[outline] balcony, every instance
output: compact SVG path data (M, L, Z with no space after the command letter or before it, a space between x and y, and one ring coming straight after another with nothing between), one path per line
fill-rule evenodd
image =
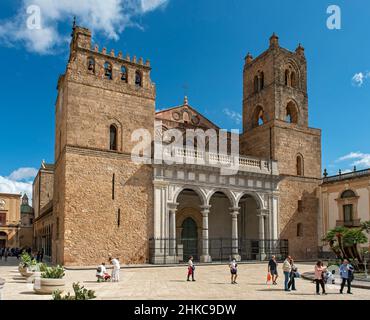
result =
M253 157L249 157L238 155L229 155L207 152L183 148L164 148L163 153L163 159L166 164L169 160L176 164L187 164L221 168L228 169L236 169L240 171L278 175L278 169L277 162Z
M351 228L358 227L362 226L361 225L361 221L360 219L356 219L354 220L349 221L337 220L336 222L336 226L339 227L339 226Z

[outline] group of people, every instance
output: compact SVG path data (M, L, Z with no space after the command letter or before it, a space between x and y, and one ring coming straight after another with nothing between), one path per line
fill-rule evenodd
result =
M111 276L108 272L106 268L105 262L103 262L97 267L96 272L97 282L107 282L105 281L119 282L120 278L120 265L119 258L115 258L109 257L109 261L112 265L113 267Z
M6 262L8 258L10 256L18 257L16 258L19 259L19 254L20 256L21 250L18 248L9 248L3 247L5 248L0 248L0 261L1 259L2 261L3 257Z
M321 287L323 295L326 295L326 284L335 284L335 279L334 277L335 271L329 272L327 267L323 263L320 259L316 264L314 268L315 275L314 277L314 281L316 285L316 294L320 296L320 287ZM300 274L297 267L294 263L294 261L290 255L284 261L282 266L284 277L284 290L289 292L290 291L296 291L295 279L300 278ZM347 293L352 295L351 288L351 283L353 279L354 269L348 260L344 259L341 264L339 270L342 281L341 284L340 291L341 295L347 283ZM275 256L272 256L268 264L268 274L271 279L273 285L277 285L278 271L278 264Z

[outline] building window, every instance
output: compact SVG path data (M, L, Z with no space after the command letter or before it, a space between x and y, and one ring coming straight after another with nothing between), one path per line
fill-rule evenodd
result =
M88 71L92 72L90 73L95 73L95 62L94 58L90 57L88 59Z
M30 218L29 221L30 225L34 224L33 223L33 218Z
M106 79L111 80L113 79L113 70L112 65L108 62L107 61L104 65L105 75Z
M258 75L255 76L254 81L254 92L257 93L262 90L264 89L264 73L260 71L259 71Z
M302 237L303 235L303 227L302 223L298 223L297 226L297 237Z
M6 214L4 213L0 213L0 225L5 225L6 223Z
M298 113L297 108L294 102L290 101L287 106L286 109L286 122L291 123L297 124L298 122Z
M303 201L302 200L298 200L298 212L302 212L303 210Z
M110 150L115 151L117 151L117 127L115 125L111 125L110 128Z
M257 127L263 125L265 122L265 118L264 111L262 107L263 106L257 106L254 112L253 119L253 127Z
M258 85L259 80L258 82L258 76L255 76L254 81L254 92L257 93L258 93L258 89L259 83Z
M354 191L350 190L347 190L343 192L341 196L342 199L350 198L354 198L356 197L356 193L355 195Z
M264 89L264 74L265 73L261 72L259 78L259 89L260 91Z
M285 85L288 86L289 86L289 77L290 79L289 74L290 74L289 70L285 70Z
M128 80L128 77L127 68L124 66L122 66L121 69L121 80L125 82L129 81Z
M343 206L344 222L349 222L353 221L353 206L352 204L348 204Z
M135 84L136 86L140 86L141 88L142 84L142 76L140 71L136 71L135 76Z
M304 163L303 156L301 155L297 155L296 162L297 177L298 176L303 176L304 174Z
M296 83L296 76L295 72L292 72L291 75L291 85L294 89L295 88L297 84Z

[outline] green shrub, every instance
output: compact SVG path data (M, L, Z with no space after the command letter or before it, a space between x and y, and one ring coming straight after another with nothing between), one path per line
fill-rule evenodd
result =
M90 300L96 298L95 293L95 291L91 290L87 290L84 286L80 286L80 284L78 283L73 283L74 296L71 295L69 291L64 297L59 289L53 293L53 300Z
M36 266L37 263L35 259L33 259L31 255L30 255L25 251L24 250L21 254L20 259L21 259L20 266L24 268L28 268Z
M41 274L41 278L52 279L62 279L65 275L65 271L63 267L58 265L59 266L53 267L46 267L44 264L42 267L44 271Z

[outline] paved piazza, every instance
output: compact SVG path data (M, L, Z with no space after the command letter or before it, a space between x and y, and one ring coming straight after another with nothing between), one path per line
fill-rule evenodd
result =
M186 282L186 266L176 267L124 268L121 272L121 281L117 283L96 283L94 270L66 270L67 290L72 291L72 283L78 281L83 284L86 288L96 290L97 299L121 300L169 300L173 299L186 300L210 299L215 300L219 299L246 300L254 299L259 300L289 300L293 299L306 300L345 300L370 299L370 290L358 289L353 289L354 295L339 295L337 285L328 289L328 296L315 296L315 285L310 281L299 279L296 284L298 291L287 293L283 291L282 277L278 281L278 286L267 285L265 281L266 275L266 264L240 264L239 269L238 285L230 285L228 265L220 265L198 266L196 270L196 282ZM27 284L19 274L14 260L4 265L4 261L0 261L0 277L7 280L2 293L2 298L6 300L18 300L51 299L50 296L37 295L33 293L31 284ZM300 272L312 271L313 264L297 264Z

